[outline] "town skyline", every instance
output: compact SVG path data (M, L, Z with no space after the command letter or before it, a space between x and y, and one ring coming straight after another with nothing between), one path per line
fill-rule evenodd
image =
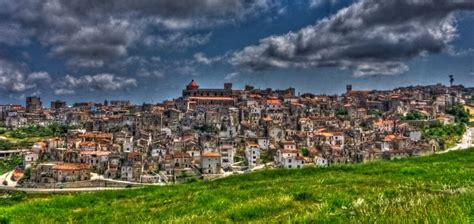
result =
M126 98L107 98L100 100L79 99L76 101L69 101L63 100L59 98L49 100L48 98L44 99L41 95L36 95L26 96L25 95L23 99L19 99L14 102L6 102L2 104L15 104L26 105L25 101L29 98L34 98L38 97L42 102L43 107L47 108L50 102L63 102L67 104L65 105L71 106L75 103L89 102L94 103L101 103L114 101L118 102L121 101L130 103L130 105L153 104L159 104L168 101L176 100L180 96L182 89L175 91L176 95L173 97L161 100L150 102L146 102L134 101L130 99ZM256 89L263 90L270 89L274 91L289 89L294 89L297 96L307 94L311 94L317 96L342 96L347 93L347 88L349 84L354 90L377 91L391 91L396 89L414 87L426 87L439 85L447 87L451 86L448 78L448 83L440 83L424 85L420 85L400 86L392 88L382 89L362 89L349 83L344 85L344 89L336 93L332 94L313 92L299 92L298 88L291 86L287 86L286 88L258 87L247 84L241 87L239 86L234 86L234 89L243 90L247 87L252 87ZM457 84L453 82L452 86L462 86L466 88L474 88L474 87L470 86L465 86L461 84ZM221 86L202 86L210 89L219 89ZM233 82L225 82L220 85L229 83L233 86ZM196 81L197 83L201 83L197 80L192 79L191 82ZM185 85L181 86L184 87Z

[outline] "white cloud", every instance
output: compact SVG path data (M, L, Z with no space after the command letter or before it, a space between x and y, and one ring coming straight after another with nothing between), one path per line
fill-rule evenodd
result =
M42 83L48 82L52 79L47 72L34 72L27 75L26 68L24 65L16 64L6 60L0 58L0 88L9 92L22 92L36 88L37 84Z
M225 82L226 81L229 81L234 80L238 77L239 73L240 72L233 72L228 74L224 77Z
M59 95L69 94L73 94L75 90L80 89L84 89L104 91L111 91L128 89L137 86L137 82L136 79L115 76L114 74L102 73L103 74L92 75L94 76L88 75L82 76L77 78L70 75L66 75L63 80L60 81L55 84L55 93Z
M207 57L204 53L200 52L197 53L193 55L193 56L196 62L200 63L201 64L209 65L214 63L217 62L221 61L227 55L222 56L212 57Z
M145 46L152 47L158 47L163 49L165 48L168 50L182 50L187 48L199 46L207 44L209 42L212 35L212 32L207 33L203 34L187 34L180 32L172 33L165 36L154 35L150 35L144 38L144 42Z
M434 54L447 51L451 42L457 35L453 12L461 10L474 10L474 1L470 0L447 1L441 0L420 1L408 0L389 1L369 0L361 0L339 11L335 15L323 19L314 25L306 27L296 32L290 32L286 34L261 39L257 45L249 46L233 54L229 61L232 64L249 68L253 70L260 70L274 68L303 67L336 67L353 70L355 76L374 75L391 75L406 72L408 68L404 61L429 54Z
M323 4L327 4L334 5L337 3L337 0L310 0L309 3L311 8L316 8L322 6Z
M67 89L55 89L54 92L55 95L70 95L75 94L75 90Z
M34 72L29 74L27 78L27 81L30 82L34 82L41 81L50 82L52 80L50 76L47 72L41 71L43 72Z

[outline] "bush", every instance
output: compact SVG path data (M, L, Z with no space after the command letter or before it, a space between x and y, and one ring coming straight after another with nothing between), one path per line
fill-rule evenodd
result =
M4 140L0 140L0 150L10 150L12 148L12 144L8 141Z
M451 147L455 145L457 141L459 141L466 130L466 126L465 125L461 123L444 125L438 122L425 129L424 128L423 132L426 137L431 138L435 138L439 141L441 148L446 148L444 149Z
M301 149L301 151L303 156L307 157L308 155L309 157L309 152L308 148L304 147Z
M340 116L344 116L348 115L348 110L343 108L339 109L337 109L335 113L335 114Z
M402 116L402 120L423 120L428 119L426 118L428 117L423 114L417 111L410 111L412 112L408 112L403 118Z
M20 139L24 139L28 138L37 137L60 136L65 134L71 129L77 128L78 126L53 123L52 125L46 126L34 125L30 125L26 127L22 127L14 130L5 132L9 138L10 137Z
M470 113L466 110L462 104L455 104L450 108L446 110L447 113L454 116L455 118L455 122L460 123L468 124L470 120Z
M206 133L214 133L216 132L216 128L214 126L205 124L204 125L198 126L193 126L194 130Z
M0 160L0 175L5 173L6 172L10 171L16 167L22 165L23 163L23 158L19 156L12 156L14 157L7 158Z

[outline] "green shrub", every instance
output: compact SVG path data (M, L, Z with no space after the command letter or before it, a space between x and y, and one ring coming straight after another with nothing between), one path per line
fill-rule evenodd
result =
M470 120L471 115L470 114L464 107L462 104L456 104L446 110L447 113L454 116L455 118L455 122L460 123L468 124Z

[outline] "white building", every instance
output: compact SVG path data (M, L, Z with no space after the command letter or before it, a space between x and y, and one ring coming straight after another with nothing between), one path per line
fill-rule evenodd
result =
M235 149L230 145L226 144L226 145L219 146L219 148L218 148L221 155L221 164L222 168L227 169L231 168L232 165L234 161Z
M276 156L275 157L275 162L278 166L289 169L299 168L303 168L305 164L304 157L301 156L298 150L292 149L279 149Z
M123 144L123 152L124 152L128 153L133 151L134 149L133 136L128 136L130 137L125 137Z
M121 176L122 180L132 181L134 180L133 175L133 167L131 166L122 166L121 169Z
M27 168L31 166L31 164L35 162L38 158L38 153L34 152L27 152L24 156L24 164L25 168Z
M314 159L314 164L315 162L316 166L320 166L323 167L328 165L328 160L320 156L315 156Z
M258 144L259 148L266 150L269 148L270 144L270 139L268 138L258 138Z
M201 170L202 174L217 174L221 173L221 155L220 153L210 152L206 152L202 153L200 162Z
M260 165L260 149L258 145L256 144L248 144L246 147L245 152L246 160L249 167L249 169L251 169L259 165Z

